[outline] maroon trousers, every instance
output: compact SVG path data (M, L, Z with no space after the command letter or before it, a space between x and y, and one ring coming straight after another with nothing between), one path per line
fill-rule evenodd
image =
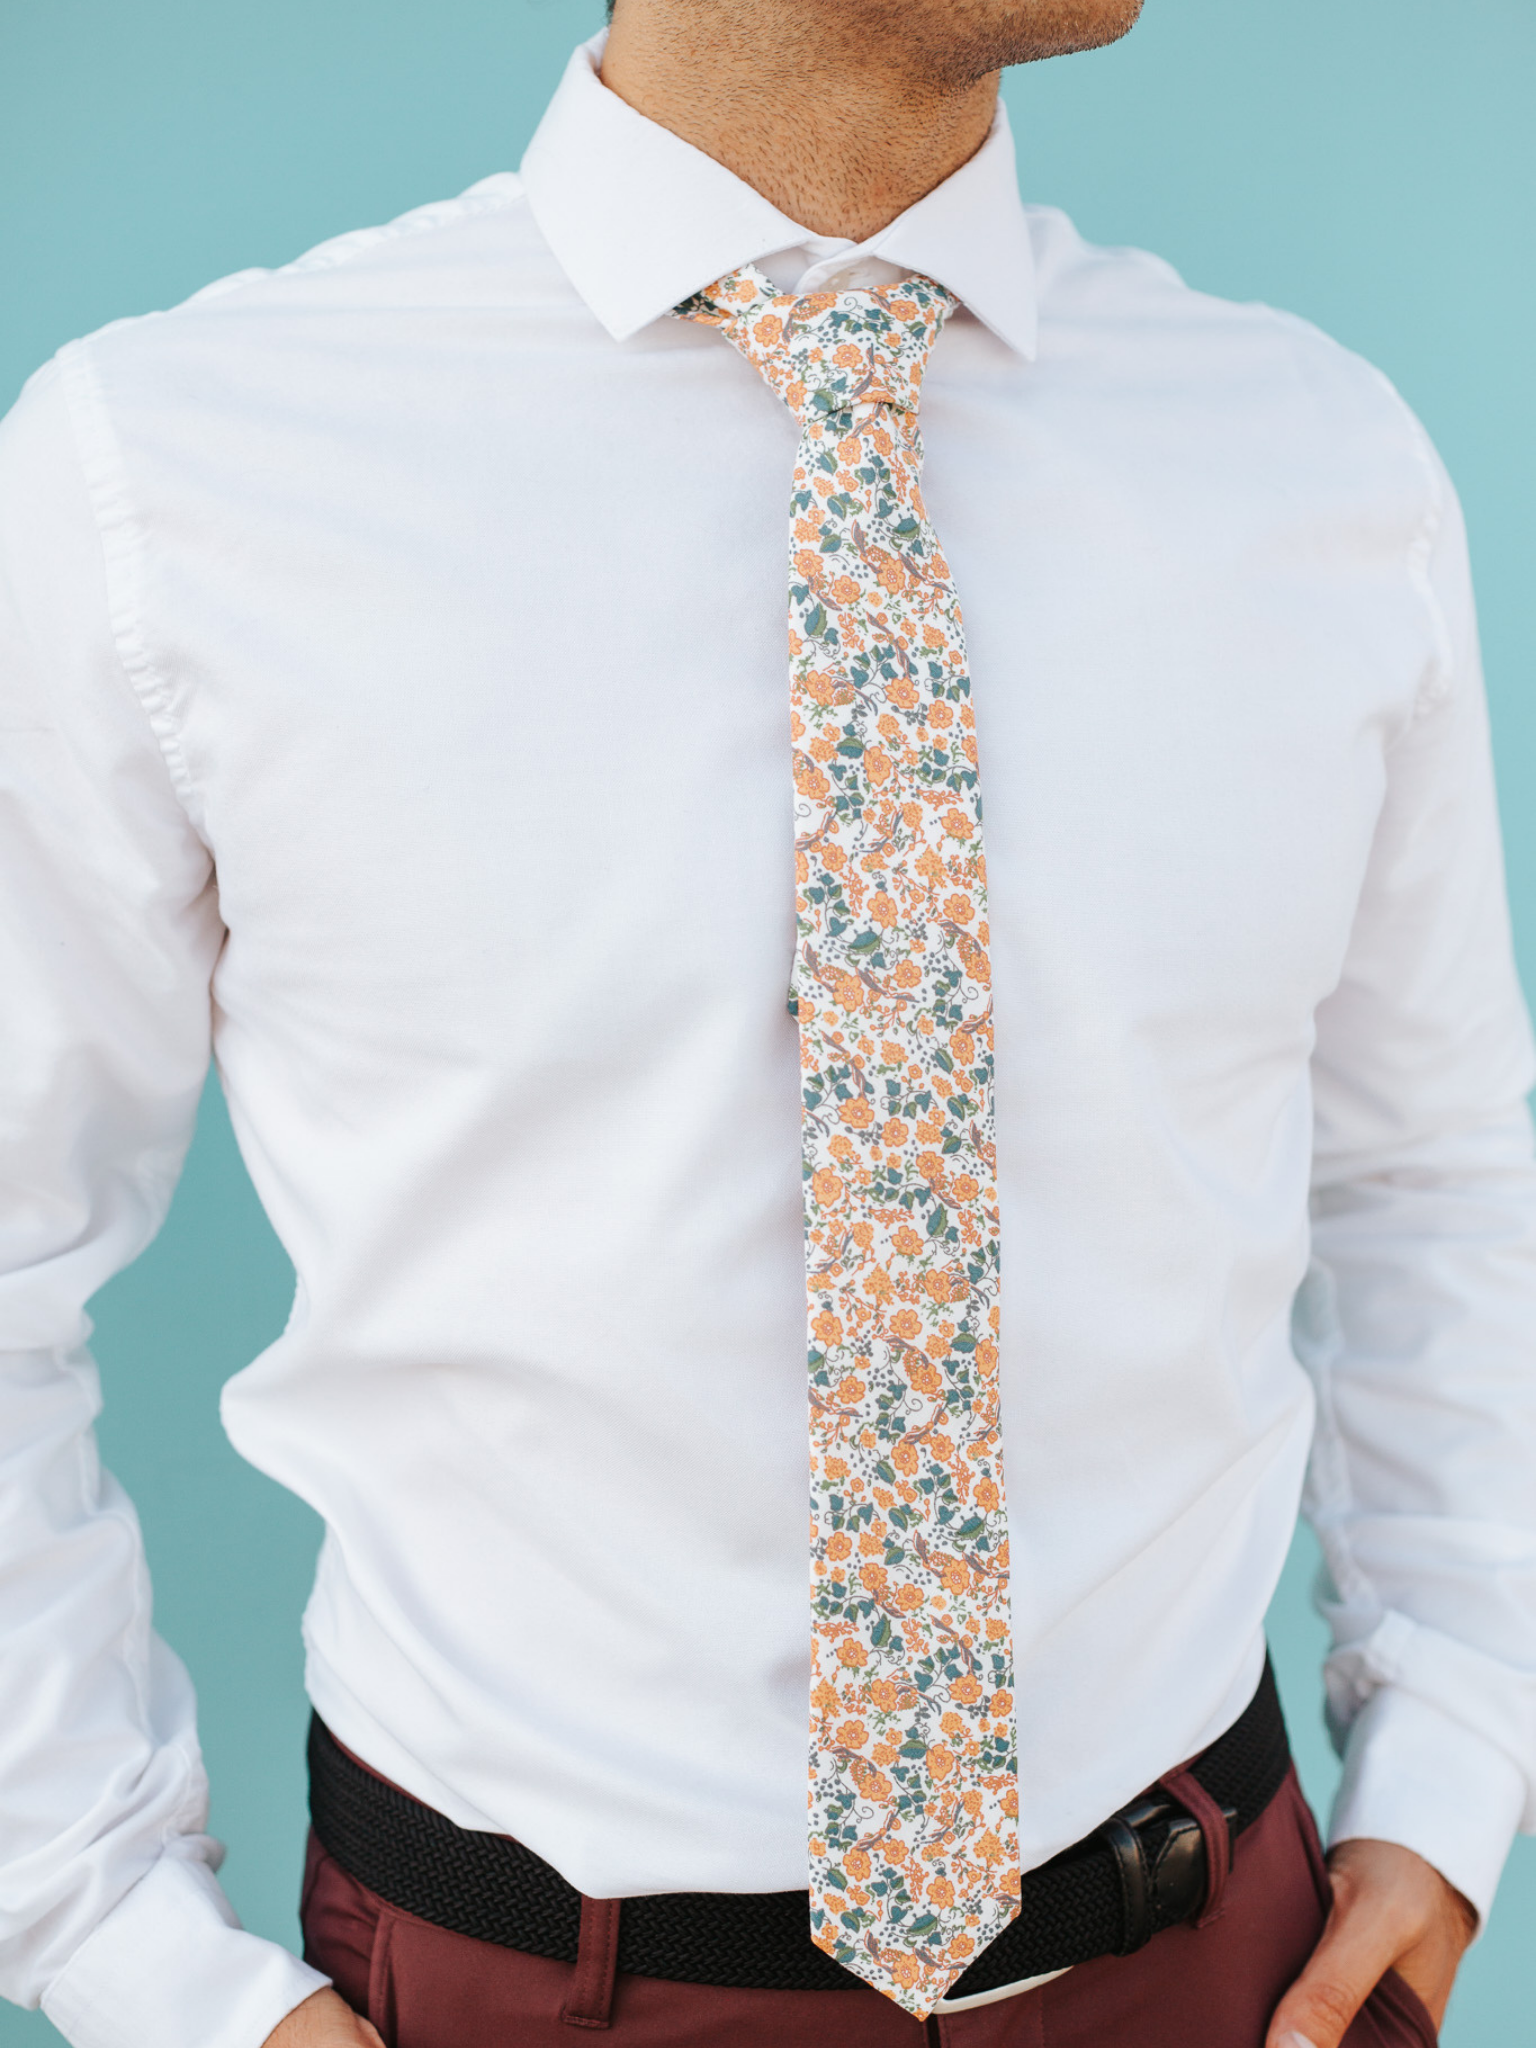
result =
M311 1836L301 1911L307 1960L330 1976L351 2006L371 2019L391 2048L577 2048L584 2031L607 2031L616 2048L1009 2048L1261 2048L1275 2004L1303 1966L1323 1927L1329 1891L1317 1831L1293 1772L1265 1813L1240 1839L1216 1912L1201 1925L1167 1929L1134 1955L1090 1962L1029 1993L920 2024L871 1988L804 1992L722 1989L614 1973L618 1905L584 1900L580 1960L573 1966L450 1933L384 1903L349 1877ZM1390 1973L1346 2036L1345 2048L1434 2048L1436 2030L1420 2000Z

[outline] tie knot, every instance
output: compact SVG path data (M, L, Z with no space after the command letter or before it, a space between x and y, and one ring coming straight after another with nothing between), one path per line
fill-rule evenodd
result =
M915 414L930 347L956 301L945 288L922 276L876 289L794 295L778 294L754 268L747 266L712 285L677 308L678 316L716 325L754 365L802 421L857 414L881 404Z

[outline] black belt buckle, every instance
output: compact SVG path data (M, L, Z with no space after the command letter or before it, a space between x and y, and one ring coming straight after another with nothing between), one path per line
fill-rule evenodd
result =
M1161 1928L1193 1918L1206 1900L1208 1868L1204 1838L1198 1820L1162 1790L1153 1790L1140 1796L1103 1823L1099 1832L1112 1851L1123 1905L1123 1940L1116 1953L1126 1955L1138 1950ZM1230 1845L1236 1841L1236 1807L1222 1805Z

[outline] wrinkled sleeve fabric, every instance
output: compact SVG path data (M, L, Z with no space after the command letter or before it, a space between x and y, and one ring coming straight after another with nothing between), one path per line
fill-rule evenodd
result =
M87 1298L142 1250L161 1222L189 1139L209 1051L210 974L222 937L210 860L189 819L130 614L138 530L114 473L110 436L92 414L89 357L78 348L35 378L0 430L0 1197L0 1993L44 2010L77 2048L256 2048L279 2018L325 1980L280 1948L240 1930L213 1874L221 1851L204 1831L208 1801L187 1674L152 1630L145 1560L133 1507L95 1456L96 1374L87 1350Z
M1419 437L1429 511L1407 574L1426 623L1426 666L1414 716L1388 744L1385 795L1343 978L1318 1015L1315 1055L1314 1266L1297 1305L1298 1350L1318 1386L1318 1424L1306 1505L1326 1559L1320 1598L1334 1637L1325 1672L1330 1726L1345 1761L1331 1838L1370 1837L1404 1844L1426 1857L1486 1916L1515 1831L1536 1828L1536 1177L1525 1097L1533 1082L1532 1040L1513 961L1467 550L1460 510L1439 462Z

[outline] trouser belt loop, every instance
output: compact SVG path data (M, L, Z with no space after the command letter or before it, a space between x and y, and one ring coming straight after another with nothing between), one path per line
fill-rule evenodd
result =
M616 1971L621 1901L595 1899L582 1895L578 1954L569 1996L559 2016L564 2024L599 2029L609 2029Z
M1207 1882L1205 1900L1193 1924L1201 1929L1218 1917L1222 1909L1224 1892L1231 1865L1232 1845L1231 1826L1227 1815L1186 1766L1161 1778L1159 1782L1199 1823L1205 1851Z

